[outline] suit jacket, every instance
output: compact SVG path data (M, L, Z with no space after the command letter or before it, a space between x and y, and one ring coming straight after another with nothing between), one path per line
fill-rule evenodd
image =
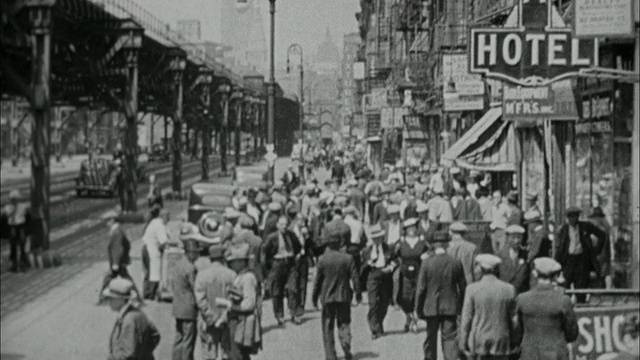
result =
M271 268L274 256L278 253L279 237L279 232L275 232L270 234L266 239L263 245L262 251L263 253L262 257L267 270ZM295 238L297 236L289 230L285 230L283 236L288 240L291 245L291 250L294 256L297 256L301 250L301 246L299 240Z
M382 201L379 202L374 205L373 216L373 218L371 222L372 224L376 224L385 222L387 221L389 216L386 207Z
M371 268L368 264L371 258L371 253L374 248L373 243L363 249L361 253L361 257L363 265L360 270L360 278L363 283L366 279L371 269ZM381 243L386 266L393 264L395 265L396 263L395 249L389 246L385 241Z
M501 257L502 261L499 268L500 272L500 279L514 286L518 294L528 291L530 282L530 267L528 262L520 257L516 257L516 259L512 259L510 255L508 246L505 246L499 255Z
M577 321L570 298L550 285L539 285L533 289L517 296L516 301L516 311L518 331L523 333L520 345L521 351L521 360L545 360L549 359L560 360L569 360L569 355L567 344L575 341L579 335Z
M360 218L363 218L365 209L366 197L365 193L360 188L356 187L356 188L351 189L349 198L350 204L358 209Z
M277 231L277 222L280 215L275 214L271 213L273 214L269 214L265 222L265 226L262 235L265 240L268 236Z
M435 253L434 255L422 261L418 277L416 292L416 300L415 308L420 318L425 318L435 316L456 316L460 313L465 293L466 282L463 267L461 262L450 255L445 253L441 254Z
M535 259L541 257L547 257L551 255L551 249L552 245L550 240L549 235L541 224L538 228L532 229L528 244L528 253L527 260L531 263Z
M115 228L110 229L109 235L110 239L108 247L108 257L110 266L117 265L120 267L126 266L130 264L130 254L129 254L131 246L130 242L121 226L119 225Z
M341 244L344 246L350 243L351 233L351 228L344 222L342 218L335 218L325 224L322 233L322 240L324 244L327 240L328 235L326 229L334 229L338 231L340 235L341 239Z
M318 299L322 305L329 303L350 303L354 292L358 301L361 295L359 278L354 260L351 255L338 251L327 248L324 253L320 258L317 265L312 297L313 304L317 304ZM350 285L350 281L353 281L353 290Z
M423 237L428 243L437 230L437 226L433 223L429 223L429 224L428 228L425 228L422 224L422 222L418 222L418 235Z
M509 204L507 206L510 212L506 220L506 225L507 227L513 225L522 225L523 221L523 213L521 209L515 205Z
M579 235L579 239L582 245L583 254L587 257L592 271L595 271L597 275L600 275L600 267L597 257L606 241L606 233L596 226L588 222L578 221ZM569 255L570 238L569 237L569 225L566 223L562 225L558 231L556 239L556 259L561 265L565 265ZM592 234L598 238L598 242L595 247L590 237Z
M454 240L449 243L449 246L447 252L449 255L459 260L463 267L465 278L466 284L472 284L475 278L474 274L475 264L475 258L480 253L476 245L468 241L464 240Z
M184 257L175 264L174 269L173 278L171 282L173 297L172 305L173 311L173 316L177 319L195 320L197 315L197 306L194 294L196 271L196 266Z
M485 275L478 282L471 284L467 287L461 316L459 346L460 350L467 350L476 356L499 355L510 355L515 343L514 325L512 320L515 313L516 290L512 285L500 280L495 275Z
M154 360L153 352L160 341L160 334L156 328L142 311L130 305L126 305L122 314L115 323L110 337L109 352L108 360Z
M262 239L256 235L250 230L246 229L243 229L236 235L232 241L234 243L245 243L249 245L251 250L252 257L249 262L249 268L253 270L259 282L261 282L264 278L262 267L260 261L261 250L262 244Z
M214 262L211 266L206 269L201 271L196 275L194 292L199 312L201 317L208 326L213 326L222 314L221 308L216 305L215 298L221 298L226 299L236 276L235 272L218 262Z

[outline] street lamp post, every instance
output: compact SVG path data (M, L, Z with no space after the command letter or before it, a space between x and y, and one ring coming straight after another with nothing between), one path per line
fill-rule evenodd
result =
M292 51L299 52L300 56L300 91L299 124L299 139L300 153L299 176L301 181L304 181L304 137L303 133L304 113L304 109L303 105L304 101L304 65L303 48L299 44L295 43L289 46L287 53L287 74L291 70L289 65L290 61L289 56Z
M170 55L172 57L168 66L168 71L172 74L174 106L172 138L172 187L173 195L177 198L182 198L182 192L182 143L183 107L183 78L187 60L186 54L178 49L173 49Z
M226 176L227 170L227 147L228 133L227 135L228 127L229 101L231 86L228 84L223 84L219 87L217 92L221 94L221 103L223 119L222 120L221 129L219 137L220 150L221 170L221 174Z
M270 69L269 74L268 97L267 140L267 144L275 148L274 139L275 104L275 6L276 0L269 0L270 4ZM269 179L273 184L274 180L274 166L269 166Z

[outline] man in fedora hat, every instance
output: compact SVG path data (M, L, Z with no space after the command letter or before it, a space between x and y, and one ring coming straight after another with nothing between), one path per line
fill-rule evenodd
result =
M598 206L593 208L589 217L589 221L602 230L605 234L605 239L600 252L598 253L597 258L600 265L600 269L599 278L595 279L594 287L597 287L612 288L611 253L611 227L604 213L602 208ZM597 244L598 238L594 236L590 236L595 245Z
M542 217L540 212L536 210L529 210L524 215L524 219L528 229L527 258L528 263L532 263L534 259L541 257L547 257L551 256L552 243L549 237L549 231L544 226Z
M474 282L475 276L474 272L476 265L475 261L478 254L479 254L479 250L476 245L465 239L468 232L468 228L463 222L454 222L449 227L450 242L447 249L447 253L454 258L460 261L464 270L466 283L470 284Z
M386 222L388 218L388 208L390 204L389 201L389 195L391 190L388 186L384 186L379 193L380 198L378 202L375 203L373 211L373 217L371 220L371 224L378 224Z
M566 281L567 288L573 285L575 289L584 289L589 287L590 278L598 278L600 275L600 265L597 257L600 253L606 242L606 233L596 226L589 222L578 220L582 211L579 207L569 207L566 212L567 222L560 227L557 232L555 258L563 268ZM577 297L579 302L584 302L585 296L581 295ZM591 237L593 235L596 239L595 244Z
M184 247L185 255L174 265L173 278L171 282L173 295L172 308L172 313L175 319L175 326L176 332L173 350L173 360L192 360L195 346L197 331L197 306L194 293L196 273L197 271L194 263L199 257L198 243L194 240L184 240Z
M237 275L229 292L229 297L232 303L229 313L229 329L230 343L229 360L248 360L262 348L261 312L259 294L259 285L254 273L249 269L249 263L251 256L251 250L248 244L233 244L226 252L226 260L230 267Z
M317 309L319 300L322 307L322 330L326 360L337 360L334 338L334 327L337 321L338 335L346 360L352 360L350 327L351 319L351 303L354 292L357 305L361 302L362 298L356 264L353 257L340 251L342 239L340 232L330 232L326 240L327 246L324 253L318 261L312 297L313 304ZM350 285L350 280L353 284L353 290Z
M198 326L202 345L202 352L204 360L217 360L219 355L223 358L227 355L230 346L228 324L223 318L225 313L218 304L220 299L226 299L236 277L236 273L227 267L224 262L225 247L220 244L209 246L209 257L211 261L211 266L197 273L195 281L194 290L196 302L199 310Z
M515 225L522 225L523 221L523 213L518 204L518 192L515 190L511 190L507 195L507 204L508 214L506 222L506 226Z
M523 238L525 233L525 229L518 225L512 225L505 228L506 238L506 242L500 254L496 254L501 258L500 274L499 275L500 279L514 286L518 294L522 293L530 289L530 272L529 263L522 251Z
M28 213L29 205L20 201L21 196L19 190L15 189L9 193L9 203L5 205L2 211L2 215L6 219L6 223L8 231L8 237L10 241L10 258L11 264L10 271L18 271L26 269L28 265L27 257L25 251L25 245L28 233L28 223L29 215Z
M495 255L487 254L481 254L476 257L476 262L479 266L481 273L481 279L477 282L469 285L466 289L460 324L459 349L463 354L467 355L467 359L508 360L514 348L516 337L512 321L514 314L516 291L512 285L498 279L497 274L501 259Z
M131 300L136 291L133 283L127 279L117 277L110 281L107 286L101 293L103 298L108 299L110 307L113 311L118 312L118 317L111 333L109 347L109 355L108 359L123 359L154 360L153 352L160 341L160 334L154 325L147 317Z
M532 273L537 279L537 284L533 289L517 296L516 301L516 318L517 332L522 333L520 346L520 360L526 360L551 359L566 360L570 359L568 347L568 343L574 342L579 336L578 326L571 299L561 291L556 290L553 284L562 271L562 266L552 258L542 258L534 259L534 269Z
M359 211L353 206L348 206L344 211L344 222L350 229L350 238L346 247L346 250L353 258L357 269L360 270L361 262L360 254L366 242L366 237L364 231L364 222L361 220Z
M456 345L457 325L457 319L462 309L462 304L465 294L466 283L464 269L461 262L448 254L446 250L450 240L449 235L445 232L439 231L430 239L435 249L433 255L423 260L419 271L415 301L416 317L427 321L426 337L423 348L426 360L437 360L437 340L439 330L441 335L443 354L445 360L454 360L458 358L458 350Z
M110 211L103 215L110 233L108 233L109 239L108 249L109 270L105 276L101 289L98 304L101 304L103 300L102 295L102 291L107 288L111 280L117 277L121 277L129 280L133 283L132 279L127 268L130 263L130 254L131 244L124 230L120 224L120 219L118 213L114 211ZM138 301L142 303L142 297L134 283L133 287Z
M362 253L363 265L361 272L361 279L366 279L366 286L368 295L369 309L367 317L372 336L374 340L382 336L384 332L383 323L387 313L392 296L393 285L392 280L392 274L396 266L394 256L394 252L391 246L385 242L386 232L380 224L375 224L369 230L369 237L372 243L364 249Z
M264 240L270 235L276 231L277 231L277 221L281 216L283 211L283 207L281 203L274 201L269 204L267 208L267 212L265 212L264 223L262 231L262 236Z

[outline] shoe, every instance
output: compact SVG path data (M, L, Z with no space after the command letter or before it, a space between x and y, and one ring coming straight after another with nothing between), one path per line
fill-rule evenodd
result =
M407 324L404 325L404 329L403 329L405 333L409 333L410 331L410 329L411 325L407 323Z
M353 356L351 352L346 352L344 355L344 359L347 360L352 360L353 358Z
M381 335L377 333L373 333L372 336L372 340L377 340Z
M302 320L298 317L293 317L292 319L292 323L294 323L296 325L300 325L302 324Z
M10 272L17 272L18 270L17 266L16 265L12 265L9 269Z
M284 325L284 319L280 318L276 318L277 323L279 327L283 327Z

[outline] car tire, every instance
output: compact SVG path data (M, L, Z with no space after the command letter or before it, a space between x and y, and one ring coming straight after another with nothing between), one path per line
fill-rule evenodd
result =
M77 188L76 193L77 197L83 197L83 191L78 189Z

